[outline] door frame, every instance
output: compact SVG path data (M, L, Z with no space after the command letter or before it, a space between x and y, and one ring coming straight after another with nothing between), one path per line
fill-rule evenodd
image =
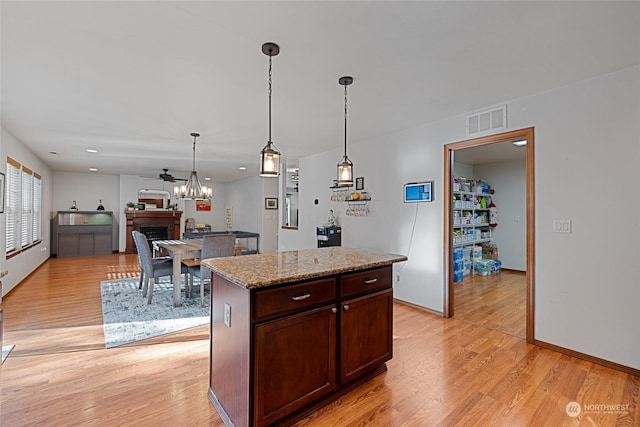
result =
M444 145L444 252L445 268L444 317L452 317L454 313L454 290L452 257L453 253L452 210L453 159L452 155L456 150L521 139L527 139L526 152L526 317L526 342L534 344L535 286L535 211L534 138L534 126L517 130L465 140Z

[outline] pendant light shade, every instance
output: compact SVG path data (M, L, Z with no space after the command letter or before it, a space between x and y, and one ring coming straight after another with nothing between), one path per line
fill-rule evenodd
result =
M344 131L344 155L341 162L337 166L337 185L342 186L348 186L353 184L353 164L347 156L347 86L353 84L353 78L349 76L344 76L339 79L339 84L344 86L344 124L345 122Z
M260 175L264 177L279 177L280 161L280 153L274 145L271 139L271 105L272 83L272 57L278 55L279 51L279 46L274 43L264 43L262 46L262 51L264 54L269 56L269 71L268 88L269 110L269 137L266 146L261 150L260 154L261 158Z
M174 195L182 199L192 200L193 199L210 199L212 195L212 189L202 185L197 175L195 163L196 138L201 135L197 133L191 133L190 135L194 137L193 146L193 166L189 177L185 185L174 187Z

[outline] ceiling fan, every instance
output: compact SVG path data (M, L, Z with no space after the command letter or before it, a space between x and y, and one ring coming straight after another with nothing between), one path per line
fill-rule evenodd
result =
M163 169L163 173L160 173L158 178L165 182L188 181L186 180L188 179L181 178L177 178L172 175L168 173L168 169Z

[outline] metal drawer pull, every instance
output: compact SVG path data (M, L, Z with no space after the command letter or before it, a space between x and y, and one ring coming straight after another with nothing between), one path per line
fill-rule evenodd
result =
M345 304L344 307L345 312L347 310L349 310L349 304Z
M305 300L306 299L310 298L311 295L309 294L304 294L306 295L296 296L292 297L292 300L297 301Z
M334 307L331 309L334 314L337 313L337 308Z
M377 278L373 278L375 279L364 280L364 283L367 284L372 284L377 282L378 280Z

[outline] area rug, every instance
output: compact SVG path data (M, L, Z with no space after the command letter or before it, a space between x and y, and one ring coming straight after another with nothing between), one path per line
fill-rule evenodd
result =
M142 290L138 289L139 282L138 278L105 281L101 282L101 288L103 319L103 324L106 348L109 348L198 326L208 323L210 318L209 300L205 298L206 307L202 307L199 292L200 287L194 283L194 298L182 298L182 307L173 307L173 287L168 278L161 278L159 283L154 285L152 304L147 304L147 298L142 296Z

